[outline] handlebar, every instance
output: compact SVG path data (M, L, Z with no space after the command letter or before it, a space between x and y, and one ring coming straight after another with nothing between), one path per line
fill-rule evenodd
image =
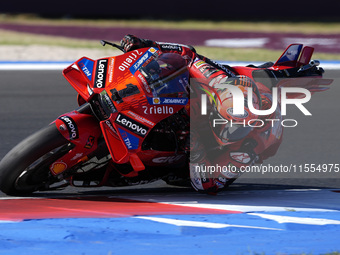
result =
M103 45L101 46L105 46L107 44L112 46L113 47L117 48L123 52L126 53L123 47L121 47L121 46L111 42L105 40L101 40L100 43Z

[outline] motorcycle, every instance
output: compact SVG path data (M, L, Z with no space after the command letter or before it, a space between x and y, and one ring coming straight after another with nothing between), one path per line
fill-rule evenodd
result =
M60 189L70 185L77 187L96 187L107 186L114 187L143 184L162 179L169 184L185 185L189 183L187 142L190 132L190 89L188 89L189 75L186 64L175 58L163 58L159 49L152 47L135 50L115 56L95 60L85 57L81 58L63 70L63 75L78 93L78 109L61 115L48 126L38 131L15 146L0 162L0 190L9 195L27 195L33 192ZM273 86L301 86L301 78L304 78L304 85L312 92L322 91L327 88L319 86L331 84L330 80L322 79L323 69L319 67L317 61L311 61L313 48L299 44L291 44L275 63L266 63L260 66L233 67L236 73L248 76L268 91ZM149 79L154 76L153 69L155 64L166 66L168 60L177 67L162 74L157 83L151 84ZM101 41L103 45L107 44L122 49L118 45L105 41ZM264 151L269 148L264 145Z

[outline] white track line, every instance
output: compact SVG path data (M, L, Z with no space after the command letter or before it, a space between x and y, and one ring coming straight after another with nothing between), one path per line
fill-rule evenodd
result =
M7 71L16 70L62 70L72 64L72 62L64 61L66 62L9 62L11 61L5 62L1 62L0 60L0 70L9 70ZM340 61L319 61L321 62L320 66L327 70L340 70ZM249 64L259 65L264 63L262 62L237 62L219 61L219 63L224 64L226 64L230 66L245 66Z
M204 222L198 221L193 221L183 220L164 218L159 217L141 216L140 216L135 217L136 218L154 221L156 222L169 224L182 227L196 227L209 228L218 229L231 227L236 228L250 228L255 229L276 230L284 230L282 229L274 228L262 227L254 226L242 225L238 225L219 223Z

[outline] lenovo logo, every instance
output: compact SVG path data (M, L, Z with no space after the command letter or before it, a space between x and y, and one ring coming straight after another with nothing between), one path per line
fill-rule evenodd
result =
M60 119L66 124L69 134L69 139L73 140L79 138L78 129L76 124L72 118L67 116L62 116L58 119Z
M145 126L124 115L120 114L119 113L115 121L118 124L124 127L134 133L138 135L143 137L147 134L148 130L149 129Z
M97 62L96 72L95 81L94 87L97 88L104 88L105 86L106 78L107 68L107 64L108 60L106 59L102 59Z

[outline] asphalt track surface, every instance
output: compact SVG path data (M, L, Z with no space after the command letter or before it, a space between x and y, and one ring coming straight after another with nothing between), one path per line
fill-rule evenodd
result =
M1 71L0 96L0 128L1 132L0 159L15 145L30 134L47 125L63 113L68 112L76 108L76 93L63 77L60 71ZM335 164L340 163L339 157L340 145L340 134L338 130L340 123L339 117L340 108L339 97L340 93L339 72L330 70L326 72L325 78L331 78L336 79L328 91L314 94L311 101L304 105L311 112L313 116L305 116L293 106L288 108L287 118L297 119L298 123L297 127L285 128L283 142L277 154L263 163L264 166L292 166L299 170L299 165L310 164ZM288 174L279 172L271 173L246 173L235 183L234 188L248 189L257 188L279 187L294 186L332 188L340 188L340 173L336 173L330 170L328 174L322 174L296 171ZM77 190L70 188L67 192L77 192Z
M340 229L339 201L340 173L329 173L322 176L309 173L299 173L245 174L227 190L215 196L209 196L197 193L189 189L168 186L161 182L136 187L88 189L67 188L62 191L39 192L30 198L20 198L10 199L4 194L0 194L0 254L105 254L288 254L318 254L339 251L338 236ZM0 71L0 159L16 144L35 131L47 125L61 114L76 109L76 93L63 77L60 71ZM298 120L298 127L286 128L282 144L276 156L263 163L268 165L335 164L339 163L340 136L338 132L340 104L338 98L340 92L338 71L328 71L326 77L335 79L331 89L325 92L313 95L311 101L305 106L314 116L306 117L293 107L288 109L289 118Z

